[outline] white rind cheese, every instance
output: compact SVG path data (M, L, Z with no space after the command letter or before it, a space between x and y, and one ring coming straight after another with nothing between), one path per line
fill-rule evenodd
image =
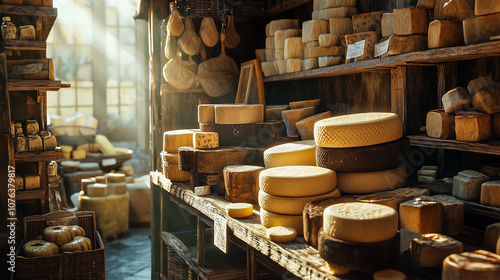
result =
M305 43L313 41L318 41L319 37L320 34L327 33L328 29L328 22L325 20L311 20L303 22L302 29L302 42Z

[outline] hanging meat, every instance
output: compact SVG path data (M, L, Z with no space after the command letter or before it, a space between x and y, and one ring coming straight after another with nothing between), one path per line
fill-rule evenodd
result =
M171 35L175 36L179 36L183 33L184 29L184 25L181 18L179 11L175 9L173 9L172 8L170 17L167 24L167 28Z
M234 23L234 16L230 15L227 19L227 25L225 29L225 41L224 41L227 48L232 49L236 48L239 44L240 40L240 38L236 30Z
M209 47L214 47L219 41L219 33L216 26L214 21L213 18L207 17L206 17L202 20L199 32L200 37L204 44Z

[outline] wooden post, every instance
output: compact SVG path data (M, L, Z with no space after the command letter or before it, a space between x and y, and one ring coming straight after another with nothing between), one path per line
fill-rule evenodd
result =
M199 214L197 217L197 254L198 266L202 267L205 266L205 225L200 216Z
M247 244L246 247L247 247L246 251L247 255L247 279L250 280L254 280L258 279L258 263L256 259L256 252L254 248Z
M398 67L391 69L391 112L395 113L399 115L403 123L403 127L405 128L405 134L406 136L407 118L407 78L407 66L398 66Z
M459 85L458 76L458 62L446 62L437 66L437 104L438 104L437 108L443 108L442 101L442 97L445 93Z

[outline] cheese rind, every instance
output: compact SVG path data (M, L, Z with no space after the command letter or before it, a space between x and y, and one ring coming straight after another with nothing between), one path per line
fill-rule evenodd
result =
M230 202L235 202L258 203L259 181L259 174L264 168L260 166L244 165L230 165L223 168L225 192L225 199Z
M226 206L226 211L229 216L233 218L242 218L250 216L253 214L253 205L249 203L233 203Z
M287 59L286 62L286 73L290 73L302 71L302 59L298 58L294 58L296 59Z
M500 13L496 13L487 15L472 17L467 19L463 21L463 28L465 44L468 45L481 43L490 41L490 37L496 35L500 34Z
M500 256L484 250L478 250L474 252L466 252L450 255L443 261L442 280L467 279L473 280L471 279L493 280L497 279L500 274Z
M43 144L42 140L39 135L30 135L27 141L28 151L32 152L33 151L42 151L43 149Z
M481 184L489 180L489 177L479 172L472 170L465 170L458 173L458 175L453 177L453 187L452 192L453 196L460 198L464 200L474 200L479 198L481 193Z
M302 140L314 140L314 125L317 121L331 117L331 113L332 112L328 111L326 112L320 113L303 119L297 122L296 125L297 130Z
M361 14L357 14L352 16L353 28L354 33L361 33L365 32L374 31L380 36L382 35L381 24L382 18L385 12L383 11L379 11L375 12Z
M443 208L442 204L435 201L428 197L421 196L423 197L418 197L400 204L399 213L400 223L400 227L412 231L422 233L440 233L442 230L442 218Z
M308 117L314 115L315 111L315 107L307 107L305 108L301 108L295 109L285 110L281 112L285 123L287 134L289 136L298 135L298 132L296 127L296 123L300 120Z
M411 35L416 34L427 35L428 24L427 17L427 13L425 9L421 8L397 8L393 10L394 24L395 35Z
M285 37L284 39L285 31L286 30L278 30L275 32L274 39L274 45L273 49L284 49L284 45ZM272 38L274 37L269 37Z
M483 15L491 14L500 12L500 4L498 1L484 0L475 0L475 4L474 11L476 16Z
M354 33L352 20L349 16L349 18L330 18L329 21L329 26L330 34L339 36L342 35L350 34Z
M254 104L250 105L246 104L223 104L214 106L215 118L215 123L222 124L242 124L263 122L264 114L264 105L260 104Z
M193 133L193 144L194 148L199 149L214 149L219 147L219 142L218 133L216 132L197 132Z
M449 113L459 111L471 107L472 101L470 97L466 88L459 86L447 92L442 98L443 107L446 113Z
M303 57L305 59L310 58L309 53L310 55L310 49L319 46L319 41L310 41L312 42L308 42L303 45L303 52L304 50Z
M312 15L312 19L315 20L328 20L331 18L350 18L357 13L357 11L356 7L337 7L333 8L330 8L313 11Z
M495 84L490 75L487 76L479 77L470 81L469 82L467 88L468 91L471 96L474 96L477 92L483 88L487 87L492 86Z
M381 33L382 37L388 37L393 35L395 31L394 30L394 24L393 13L384 13L381 20Z
M169 163L165 162L163 165L163 173L166 177L172 181L179 182L184 182L189 181L191 177L191 173L186 171L180 171L178 163Z
M323 219L323 229L325 233L334 238L352 242L368 243L377 242L388 240L396 236L398 228L398 221L397 212L392 208L383 205L364 203L352 202L350 203L342 203L333 205L325 209Z
M54 135L48 135L50 136L46 136L42 137L43 146L43 150L46 151L55 149L57 146L57 141Z
M435 233L431 233L429 234L425 234L420 238L414 238L410 244L410 254L412 261L421 267L431 267L440 269L443 264L443 260L449 255L463 252L463 244L459 241L449 237L448 236Z
M326 47L338 45L340 41L339 42L339 37L340 36L327 33L323 34L320 34L318 39L320 48L321 47Z
M464 112L456 112L455 123L455 129L456 139L460 141L473 142L479 142L488 140L492 138L492 132L491 119L490 115L482 113L470 111L470 112L462 111Z
M294 228L288 227L278 226L276 227L272 227L267 230L267 236L269 237L271 241L278 242L290 242L295 240L297 236L297 232Z
M36 174L25 174L24 177L24 189L27 190L33 189L37 189L41 187L40 182L41 184L40 179L41 181L40 175Z
M485 182L481 185L480 202L481 204L494 206L496 207L500 207L500 181L488 181L490 182Z
M436 20L429 23L428 38L428 46L430 49L435 48L439 48L457 46L464 45L463 30L462 22L448 21L440 20Z
M304 207L307 203L318 200L327 198L336 197L340 197L340 191L335 188L334 190L325 194L318 195L314 196L296 197L290 197L271 195L266 193L262 191L259 191L259 206L264 210L280 214L296 215L300 215L303 213Z
M307 58L302 60L302 70L304 70L304 71L318 68L318 58Z
M479 90L474 96L472 100L472 105L478 110L485 113L492 114L500 112L500 83L491 86L485 87Z
M193 137L193 131L191 130L171 130L173 131L168 131L164 132L163 143L163 150L169 153L176 153L178 152L178 148L182 146L193 146L193 141L192 143Z
M268 63L266 58L266 62L262 62L261 64L263 73L265 77L267 77L277 75L279 74L277 66L275 62L276 61L269 61ZM274 50L273 53L274 55Z
M320 34L327 33L328 29L328 22L325 20L313 20L315 19L303 22L302 29L302 42L305 43L313 41L318 41L319 37Z
M392 55L397 55L402 54L419 51L427 49L428 42L427 41L427 36L423 35L415 35L403 36L393 35L388 38L389 42L388 49L385 55L391 56Z
M274 37L276 31L279 30L284 30L288 29L297 28L299 27L299 20L297 19L283 19L279 20L270 21L268 30L267 37Z
M382 191L394 190L405 185L407 181L407 173L405 165L397 168L387 170L366 172L337 172L337 187L342 193L359 194L364 194Z
M267 149L264 152L264 159L265 167L268 168L284 166L301 165L305 165L316 166L316 160L315 156L316 150L316 146L313 140L307 140L305 141L300 141L278 145Z
M318 65L320 68L325 67L337 65L342 64L344 60L344 57L342 56L325 56L317 58L318 60Z
M261 222L265 227L270 228L280 226L294 228L299 236L303 235L303 224L302 215L289 215L279 214L267 211L263 209L260 209L260 214Z
M451 113L446 113L442 108L437 110L432 110L427 113L426 122L426 131L428 136L430 137L444 139L451 139L455 138L455 114Z
M460 22L470 17L474 16L474 7L472 2L468 0L450 0L444 4L443 9L445 15L448 20L458 21Z
M202 104L198 105L198 122L201 123L213 123L215 122L214 105L212 104Z

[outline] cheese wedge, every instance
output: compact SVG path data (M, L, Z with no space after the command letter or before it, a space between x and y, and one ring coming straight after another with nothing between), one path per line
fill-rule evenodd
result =
M445 280L459 279L468 280L478 279L485 280L496 280L500 274L500 256L490 252L482 250L478 250L474 252L465 252L458 254L449 255L443 262L442 279Z
M253 205L249 203L233 203L226 206L226 211L229 216L233 218L242 218L250 216L253 214Z
M310 107L314 107L316 111L321 101L321 99L314 99L312 100L306 100L289 102L290 108L292 109L305 108Z
M303 234L303 224L302 215L287 215L279 214L267 211L263 209L260 209L260 216L262 225L269 228L280 226L293 228L297 231L297 235L302 236Z
M302 42L305 43L313 41L318 41L319 37L320 34L327 33L328 29L328 21L324 20L313 20L315 19L303 22L302 27Z
M389 56L403 54L412 52L421 51L427 49L428 42L427 41L427 36L423 35L417 35L401 36L393 35L388 38L389 42L388 49L385 55Z
M335 35L327 33L323 34L320 34L319 37L318 42L319 40L319 46L322 47L328 47L337 45L340 43L339 39L339 35Z
M458 175L453 177L453 188L452 192L453 196L460 198L464 200L474 200L480 197L482 183L483 183L489 180L489 177L479 172L472 170L465 170L458 173Z
M441 20L436 20L429 23L428 38L428 46L430 49L435 48L439 48L457 46L464 45L463 31L462 22L449 21Z
M485 87L479 90L474 96L472 100L472 105L478 110L485 113L492 114L500 112L500 82L499 84L495 84L491 86Z
M350 34L354 33L352 20L349 16L349 18L330 18L329 21L329 26L330 34L339 36L342 35Z
M414 238L410 244L410 256L413 262L414 262L421 267L431 267L440 269L442 267L444 259L451 254L463 253L463 244L459 241L442 234L434 233L425 234L420 238Z
M443 205L443 210L444 214L443 219L443 233L450 236L454 236L458 235L462 232L464 224L464 203L460 200L452 196L446 195L435 195L430 198L436 201Z
M215 115L215 123L222 124L243 124L263 122L264 114L264 105L260 104L221 104L219 105L215 105L214 109Z
M474 16L474 3L468 0L450 0L444 4L443 9L445 15L448 20L457 21L461 22L462 21L473 16Z
M296 123L300 120L308 117L314 115L315 111L315 107L308 107L304 108L294 109L289 110L285 110L281 112L285 123L287 134L289 136L291 136L298 135L298 131L296 127Z
M486 87L492 86L495 84L490 75L487 76L479 77L470 81L469 82L467 88L467 89L472 97L480 90Z
M432 110L427 113L426 122L426 131L428 136L430 137L444 139L455 139L455 113L447 113L442 109L437 110Z
M399 213L400 228L401 228L420 233L438 233L442 232L442 226L443 222L442 218L443 208L442 204L428 197L421 196L423 197L418 197L400 204Z
M407 181L407 173L405 165L397 168L387 170L366 172L337 172L337 186L342 193L357 194L364 194L383 191L393 190L401 187L405 185Z
M286 242L290 242L295 240L297 236L297 232L294 228L288 227L279 226L275 227L272 227L267 230L267 235L270 239L271 241L284 243Z
M288 29L297 28L299 27L299 20L297 19L282 19L278 20L270 21L268 29L267 37L274 37L276 31L280 30L284 30Z
M464 36L465 44L468 45L481 43L490 41L490 37L496 35L500 34L500 13L494 13L494 14L472 17L467 19L463 21Z
M491 119L490 115L482 113L470 111L470 112L465 111L456 112L455 123L455 129L456 139L460 141L473 142L479 142L488 140L492 138L492 132Z
M304 53L303 54L303 58L305 59L310 58L309 53L310 55L310 49L319 46L319 41L312 41L310 42L304 43L303 48Z
M384 13L381 20L381 33L382 37L388 37L393 35L394 33L394 24L393 13Z
M427 35L428 25L427 17L427 13L425 9L421 8L397 8L393 10L394 24L395 35L412 35L416 34Z
M258 202L261 209L272 212L280 214L297 215L302 215L305 205L310 202L333 197L340 197L340 191L335 188L334 190L325 194L318 195L314 196L296 197L290 197L271 195L259 190Z
M443 107L446 113L449 113L459 111L471 107L472 101L468 93L467 89L459 86L459 87L453 89L447 92L442 98Z
M301 137L302 140L314 140L314 125L317 121L331 117L331 113L332 112L329 111L322 113L311 116L301 120L296 123L296 127L298 132Z
M357 11L356 7L337 7L333 8L329 8L313 11L312 15L312 19L315 20L328 20L331 18L350 18L357 13Z
M313 10L319 10L328 8L341 7L355 7L356 5L356 0L314 0L313 3Z
M316 146L314 140L307 140L305 141L300 141L278 145L267 149L264 152L264 159L265 167L268 168L283 166L301 165L305 165L316 166Z
M281 111L290 109L290 106L288 105L267 105L265 109L265 117L266 121L278 120L282 120L282 116Z
M354 33L361 33L365 32L374 31L381 37L382 33L381 27L381 23L384 11L378 11L376 12L367 13L361 14L357 14L352 16L353 28Z
M318 58L307 58L302 60L302 70L306 71L309 70L318 68Z
M434 9L435 4L435 0L418 0L416 8L417 7L422 8L430 10Z
M484 246L489 249L493 249L496 247L497 241L500 237L500 222L499 222L488 225L485 230L484 242Z
M476 16L483 15L491 14L500 12L500 4L498 1L484 0L475 0L475 14Z
M359 33L355 34L351 34L345 35L346 44L348 45L348 49L346 50L346 54L349 50L349 45L356 43L360 41L365 40L365 44L364 51L363 55L357 57L354 61L358 61L369 60L374 58L374 54L375 46L378 42L378 36L376 32L371 31L369 32ZM351 62L346 60L346 63Z
M496 207L500 207L500 181L490 181L488 182L484 182L481 186L480 203L486 205L494 206Z

